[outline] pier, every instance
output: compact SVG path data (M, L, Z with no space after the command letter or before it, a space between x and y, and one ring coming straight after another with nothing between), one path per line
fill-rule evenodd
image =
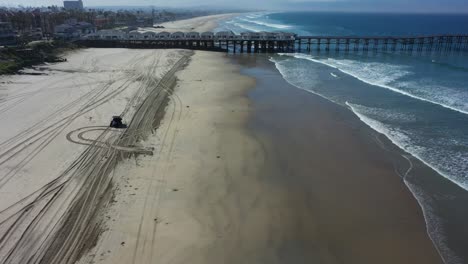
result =
M359 52L382 51L386 52L463 51L468 51L468 35L441 35L419 36L366 36L362 37L356 36L298 36L292 33L278 32L248 32L238 35L231 32L205 32L201 33L195 32L170 32L133 32L127 33L113 30L103 32L97 32L78 41L82 45L90 47L125 48L172 48L215 51L235 53L260 53L293 52L329 51L344 52Z
M411 52L416 51L420 52L425 51L459 51L468 50L468 35L431 35L427 36L408 36L404 37L398 36L369 36L365 37L347 36L297 36L295 42L297 51L302 51L323 50L328 51L332 50L349 52L350 51L370 51Z

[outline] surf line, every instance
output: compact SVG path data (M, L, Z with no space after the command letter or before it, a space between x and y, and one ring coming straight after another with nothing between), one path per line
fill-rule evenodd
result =
M454 179L450 176L443 172L434 165L429 163L425 159L415 152L403 147L401 143L397 141L394 137L391 136L386 133L385 128L379 127L372 124L373 119L369 118L361 113L349 102L344 102L354 114L365 124L375 131L383 135L388 138L391 142L404 151L408 153L429 167L435 171L440 175L446 179L452 182L463 189L468 191L468 186L465 184Z
M365 83L375 86L381 87L392 91L409 97L436 105L454 111L464 114L468 115L468 111L466 111L441 103L437 102L417 96L412 94L398 89L387 85L374 83L372 82L357 76L350 72L342 69L337 66L331 64L323 61L311 58L306 55L298 54L292 54L278 53L278 55L283 56L289 56L294 57L298 59L302 59L307 60L325 65L332 68L336 69L344 73Z

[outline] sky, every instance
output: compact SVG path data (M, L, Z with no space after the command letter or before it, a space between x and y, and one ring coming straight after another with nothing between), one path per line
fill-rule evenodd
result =
M222 7L233 8L248 8L268 10L307 10L330 11L350 11L357 12L361 11L370 12L431 12L435 13L442 12L455 12L468 13L468 0L229 0L231 1L223 0L83 0L85 6L91 7L96 6L142 6L169 7L213 6L218 8ZM59 0L0 0L0 6L15 6L19 5L28 6L43 6L54 5L61 6L64 4Z

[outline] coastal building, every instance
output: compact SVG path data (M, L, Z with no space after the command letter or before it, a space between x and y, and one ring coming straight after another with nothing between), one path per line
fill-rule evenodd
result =
M110 17L107 17L103 15L97 15L94 19L93 21L94 25L98 28L102 28L111 23L111 21Z
M63 2L64 6L65 9L72 10L83 10L84 8L82 0L74 1L70 1L68 0Z
M44 36L41 28L33 28L26 30L22 31L20 35L18 36L19 40L27 42L32 41L42 40Z
M17 44L16 43L16 35L13 30L11 23L7 22L0 22L0 46L13 45Z
M35 28L31 30L31 38L34 40L42 40L44 36L44 35L41 28Z
M96 32L96 30L95 26L87 22L79 22L75 19L68 19L64 24L58 25L55 27L54 31L54 35L56 38L65 39L72 39L77 38Z

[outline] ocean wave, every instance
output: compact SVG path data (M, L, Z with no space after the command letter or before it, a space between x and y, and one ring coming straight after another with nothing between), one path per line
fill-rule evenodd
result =
M305 91L312 93L328 100L334 103L346 105L365 123L378 132L387 136L393 143L414 156L435 170L444 177L450 180L464 189L468 190L468 157L467 153L458 151L459 148L468 144L468 137L464 137L449 131L438 131L436 136L428 137L423 130L418 130L417 124L421 122L420 118L414 113L404 112L397 109L371 108L345 102L342 98L332 93L321 94L315 87L320 87L319 76L316 76L316 71L312 71L306 67L291 67L294 57L288 58L273 57L269 60L274 62L276 67L285 80L290 84ZM406 74L401 69L385 77L379 77L390 83Z
M459 153L449 151L449 146L454 144L453 139L444 140L440 138L436 140L432 139L425 139L408 131L394 127L382 122L388 117L388 113L380 109L372 108L346 102L346 104L355 115L363 122L376 131L386 136L392 142L399 147L412 155L437 172L442 176L464 189L468 191L468 158ZM425 142L425 147L417 143L417 140ZM461 143L455 142L455 145L460 145ZM396 118L401 119L401 117Z
M338 102L312 90L307 88L307 86L313 86L314 84L313 79L310 78L301 82L302 78L296 78L303 76L310 76L310 73L304 74L306 73L301 72L301 69L296 69L289 67L284 66L281 61L279 61L272 57L270 57L270 61L274 63L276 68L280 73L286 81L288 83L293 86L297 88L305 91L319 96L325 99L330 102L339 104Z
M453 153L446 153L440 149L436 150L431 150L424 147L417 146L413 141L414 135L378 121L373 117L377 116L379 119L387 119L387 121L395 119L400 121L402 114L397 112L395 113L389 110L372 108L346 102L346 104L359 119L374 130L386 136L392 142L399 147L412 155L436 171L445 178L464 189L468 190L467 174L464 178L451 176L440 169L440 163L443 166L454 162L447 162L446 159L458 159L457 155L453 156ZM436 247L439 254L443 259L444 263L461 264L462 260L448 247L447 239L444 233L440 231L442 226L440 224L442 220L434 210L431 205L433 202L431 196L427 195L422 188L408 180L406 176L411 171L412 165L411 160L404 156L411 164L410 168L403 177L404 182L418 202L423 212L428 234L433 243ZM463 174L468 168L464 167L463 163L468 162L467 157L460 159L459 163L461 167L457 173ZM439 165L433 165L438 161ZM409 120L414 119L411 116Z
M256 32L260 32L262 30L254 27L253 27L243 24L237 22L232 24L235 26L243 29L244 29L248 31Z
M289 25L280 24L270 23L262 21L248 19L242 18L238 19L246 22L255 24L268 27L270 28L283 29L288 29L292 27Z
M437 84L433 83L433 80L421 79L417 81L403 82L399 82L400 89L411 90L414 95L424 98L429 98L431 97L438 102L445 105L450 106L464 113L468 113L468 92L461 87L449 87L441 84Z
M246 15L245 17L252 19L256 19L261 17L264 15L260 14L255 14L257 15Z
M443 223L444 219L439 216L432 206L433 201L432 197L426 194L422 188L406 180L403 181L418 202L422 210L426 224L426 229L429 236L436 248L444 263L455 264L461 264L464 262L448 247L448 243L446 235L440 231L443 227Z
M271 14L271 12L261 12L257 13L250 13L247 15L244 16L252 19L254 19L258 18Z
M317 59L309 55L297 53L296 54L280 53L278 55L287 56L291 56L300 59L308 60L328 66L338 70L368 84L385 88L412 98L438 105L445 108L465 114L468 114L468 106L462 103L458 100L455 104L446 97L442 96L436 96L435 98L433 93L421 93L422 89L413 90L410 92L403 87L399 87L394 83L399 79L412 73L405 66L382 63L369 62L369 63L350 60L338 60L330 58L326 60L321 59ZM406 85L403 81L402 85ZM463 97L468 99L467 96Z
M373 130L383 135L396 145L437 172L444 178L468 191L468 154L456 150L461 146L466 146L468 142L468 137L453 136L449 131L432 131L428 136L424 130L419 129L418 124L422 121L420 116L416 113L399 109L375 107L369 107L347 101L343 103L363 122ZM306 67L299 67L307 62L297 60L293 57L271 57L270 59L287 82L300 89L319 96L334 103L343 104L342 98L334 98L333 93L326 93L322 94L315 88L320 87L318 72ZM418 186L411 185L404 176L406 184L420 204L426 221L428 233L442 257L450 263L458 264L462 262L447 245L445 238L439 227L440 223L429 203L418 190ZM386 79L381 82L390 84L408 74L405 68L395 67L393 73L388 76L380 76ZM329 66L338 69L339 66ZM433 133L438 133L435 137Z

